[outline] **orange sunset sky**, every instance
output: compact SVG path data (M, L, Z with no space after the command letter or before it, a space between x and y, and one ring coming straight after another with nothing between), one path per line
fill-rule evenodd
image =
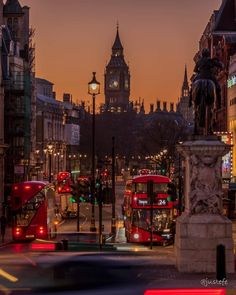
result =
M222 0L91 0L19 0L22 6L26 5L30 7L30 18L31 24L36 30L35 40L36 46L36 76L54 82L54 88L57 94L57 99L61 99L64 92L71 93L75 102L83 100L91 102L91 98L87 93L87 83L91 80L93 71L97 71L97 80L101 82L101 94L96 98L99 103L104 102L104 71L106 63L110 58L112 45L115 38L117 21L119 21L119 30L126 61L130 64L131 82L131 100L140 97L145 100L145 105L149 110L149 103L155 103L157 99L176 102L180 94L184 73L184 65L187 64L189 78L192 73L193 65L193 58L198 48L198 42L213 11L219 8Z

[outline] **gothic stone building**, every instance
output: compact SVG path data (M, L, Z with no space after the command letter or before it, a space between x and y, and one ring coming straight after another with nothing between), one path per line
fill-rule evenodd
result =
M105 91L105 102L104 111L117 112L126 112L129 106L130 86L130 77L129 68L125 61L124 56L123 47L120 40L118 26L115 41L112 47L112 53L111 58L109 62L106 67L105 74L104 93Z

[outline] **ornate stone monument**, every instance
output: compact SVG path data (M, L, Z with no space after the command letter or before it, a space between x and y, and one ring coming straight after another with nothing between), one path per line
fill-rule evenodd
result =
M183 214L177 218L175 246L176 260L177 269L182 272L199 272L210 273L216 271L216 249L218 244L224 244L226 251L226 272L230 273L234 273L234 260L232 230L232 222L223 216L222 195L221 166L222 156L229 151L230 147L215 138L211 136L200 139L186 142L178 146L178 151L185 157L185 189L184 193L185 197L185 210Z

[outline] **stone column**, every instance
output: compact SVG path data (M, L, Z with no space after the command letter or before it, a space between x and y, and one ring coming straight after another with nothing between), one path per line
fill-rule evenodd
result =
M224 244L226 251L226 273L234 273L234 260L232 230L232 222L223 215L222 194L222 179L221 175L222 163L222 156L229 151L230 147L213 136L185 142L177 147L179 152L184 156L185 166L185 187L184 191L185 201L185 210L181 216L177 218L175 246L176 262L177 269L181 272L199 272L210 273L216 271L216 249L218 244Z

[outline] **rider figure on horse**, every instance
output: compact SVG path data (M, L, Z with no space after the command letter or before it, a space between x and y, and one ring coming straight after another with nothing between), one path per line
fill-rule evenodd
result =
M216 87L216 91L218 108L220 108L221 102L221 89L219 84L216 78L216 72L215 74L216 69L221 69L223 68L223 64L217 59L219 58L211 58L210 56L210 52L208 48L204 48L201 54L201 58L197 61L195 66L194 71L196 74L193 80L193 83L198 80L201 79L208 79L213 81ZM190 107L192 103L192 92L190 89Z

